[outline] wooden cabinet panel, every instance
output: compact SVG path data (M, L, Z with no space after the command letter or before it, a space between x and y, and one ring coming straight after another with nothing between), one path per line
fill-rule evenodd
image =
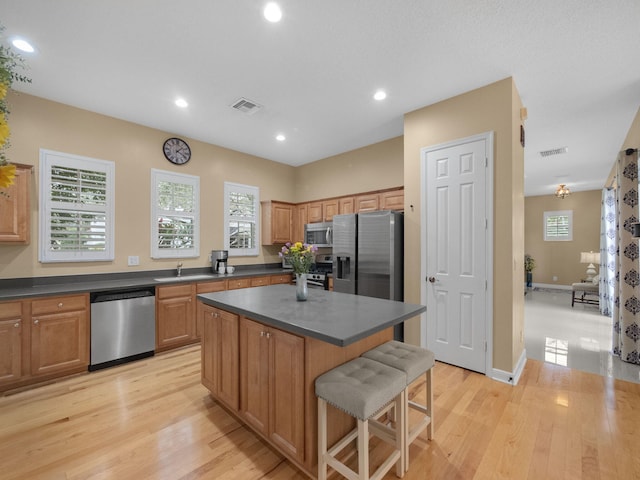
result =
M293 217L294 205L285 203L269 201L261 202L262 208L262 245L272 245L283 244L292 240L293 234Z
M0 195L0 242L25 243L29 243L30 239L30 195L29 195L31 172L32 166L16 164L16 173L13 184L2 191L7 195Z
M206 305L199 303L203 326L202 359L202 382L217 398L235 411L239 410L239 320L237 315Z
M355 213L355 200L353 196L347 197L342 197L338 199L339 205L339 214L348 214Z
M322 221L328 222L332 221L334 215L339 214L339 203L338 199L334 199L330 200L323 201L323 216L324 220Z
M31 320L31 374L35 376L67 371L76 368L86 367L88 363L89 342L88 331L88 310L84 309L79 311L34 315Z
M268 435L269 417L269 343L266 337L266 328L261 324L242 317L240 321L240 348L241 400L240 411L244 419L251 425L263 434Z
M270 278L267 276L262 276L258 277L254 277L250 279L251 283L250 282L251 287L265 286L270 284Z
M304 242L304 226L309 223L308 212L308 204L300 204L296 206L296 214L294 224L294 233L292 241L295 242Z
M32 315L59 313L87 309L87 298L83 295L75 295L77 296L49 297L32 301Z
M159 299L175 298L182 297L188 297L192 296L193 292L193 284L189 283L184 283L184 284L156 287L156 298Z
M196 286L196 294L210 293L222 291L226 290L226 280L217 280L215 281L198 283Z
M323 206L323 202L312 202L308 204L308 223L315 223L322 222L324 217Z
M195 284L182 284L156 288L156 350L160 351L194 342L197 338L198 331L196 325L195 298Z
M266 339L270 342L270 374L270 439L277 445L295 457L304 460L304 435L305 431L304 390L304 339L286 332L269 327L270 338Z
M249 288L251 285L251 279L249 278L239 278L237 279L228 279L228 283L227 286L228 290L238 289L245 288Z
M364 195L357 195L355 198L355 209L357 213L360 213L379 210L379 194L366 194Z
M380 193L380 210L387 210L404 211L404 189L400 189L396 190L390 191Z
M272 275L270 278L270 283L271 285L278 284L291 284L292 280L292 274L280 274L278 275Z
M22 341L23 321L19 314L15 319L0 320L0 385L17 381L21 377L22 371ZM2 304L0 308L4 308L6 304Z

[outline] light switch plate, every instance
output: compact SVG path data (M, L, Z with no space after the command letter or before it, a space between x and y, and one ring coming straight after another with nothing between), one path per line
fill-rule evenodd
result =
M128 266L138 266L139 264L139 256L128 256Z

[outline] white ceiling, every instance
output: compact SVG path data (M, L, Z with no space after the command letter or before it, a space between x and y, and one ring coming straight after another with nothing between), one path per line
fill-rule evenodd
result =
M403 134L403 114L512 75L527 111L525 158L525 195L551 194L559 183L567 183L573 191L602 188L640 104L640 0L631 0L280 0L284 13L281 23L271 25L261 15L265 0L55 0L0 0L0 21L6 27L5 38L20 35L30 40L38 51L26 56L32 85L16 84L16 90L284 163L300 165ZM241 96L265 106L251 117L228 107ZM566 155L541 158L539 151L568 146ZM373 101L372 94L381 87L389 93L384 102ZM180 95L191 105L181 111L173 102ZM278 132L287 135L284 143L273 139Z

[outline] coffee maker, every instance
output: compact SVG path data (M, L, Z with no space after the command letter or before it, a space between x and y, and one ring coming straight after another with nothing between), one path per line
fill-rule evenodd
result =
M214 273L220 273L219 271L220 267L224 268L223 274L224 272L225 274L228 260L228 250L211 250L212 269Z

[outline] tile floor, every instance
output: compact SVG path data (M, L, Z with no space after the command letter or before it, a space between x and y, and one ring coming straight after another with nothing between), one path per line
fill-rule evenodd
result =
M600 314L597 305L577 304L571 308L571 290L543 291L528 289L525 299L525 345L527 357L576 369L636 383L640 383L640 366L622 362L618 357L611 355L612 339L612 318Z

